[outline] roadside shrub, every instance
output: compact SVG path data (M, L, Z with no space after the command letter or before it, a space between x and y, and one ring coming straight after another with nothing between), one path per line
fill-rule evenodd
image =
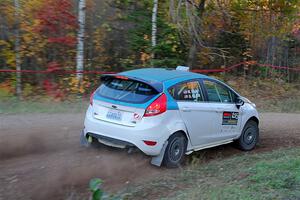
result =
M101 200L103 195L103 192L101 188L100 189L102 182L102 180L98 178L95 178L90 180L89 187L92 193L92 195L90 199L95 200Z
M92 194L91 195L89 199L92 200L120 200L123 199L117 196L111 195L106 193L102 190L101 186L103 182L101 179L97 178L94 178L90 180L89 184L89 188Z

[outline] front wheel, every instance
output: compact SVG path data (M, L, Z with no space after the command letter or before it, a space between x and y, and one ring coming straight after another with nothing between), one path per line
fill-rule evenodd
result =
M240 149L244 151L249 151L255 148L259 138L259 132L258 123L252 120L251 120L247 122L244 127L241 135L239 139L236 141L239 148Z
M183 161L187 146L187 140L185 136L181 133L180 132L173 134L168 140L168 144L166 148L163 161L165 166L169 168L174 168L179 166L182 162Z

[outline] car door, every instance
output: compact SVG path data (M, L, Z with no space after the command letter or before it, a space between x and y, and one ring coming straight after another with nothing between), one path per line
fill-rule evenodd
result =
M211 109L208 103L204 102L204 95L201 88L199 80L189 80L191 81L184 82L177 84L169 89L169 92L177 102L180 111L180 115L184 122L188 131L189 137L190 135L191 142L194 147L207 144L211 142L211 134L214 128L211 122L215 117L215 112L211 110Z
M203 80L203 84L206 92L206 97L212 110L214 110L217 116L213 120L214 127L216 128L212 134L214 135L216 141L231 139L238 135L240 132L241 120L242 114L241 109L236 106L235 101L238 95L225 85L217 81L213 80Z

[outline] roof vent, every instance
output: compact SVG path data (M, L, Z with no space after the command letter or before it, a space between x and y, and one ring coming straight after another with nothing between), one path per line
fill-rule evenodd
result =
M178 66L177 65L176 70L183 71L189 71L189 67L185 66Z

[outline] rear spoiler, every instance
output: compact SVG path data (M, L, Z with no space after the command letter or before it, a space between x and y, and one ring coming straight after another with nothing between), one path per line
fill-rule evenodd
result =
M149 85L155 89L156 91L160 93L163 92L163 84L161 82L149 80L146 80L134 77L122 75L120 74L105 74L101 76L101 81L103 81L107 80L111 78L114 78L126 80L132 80L147 84L148 85Z

